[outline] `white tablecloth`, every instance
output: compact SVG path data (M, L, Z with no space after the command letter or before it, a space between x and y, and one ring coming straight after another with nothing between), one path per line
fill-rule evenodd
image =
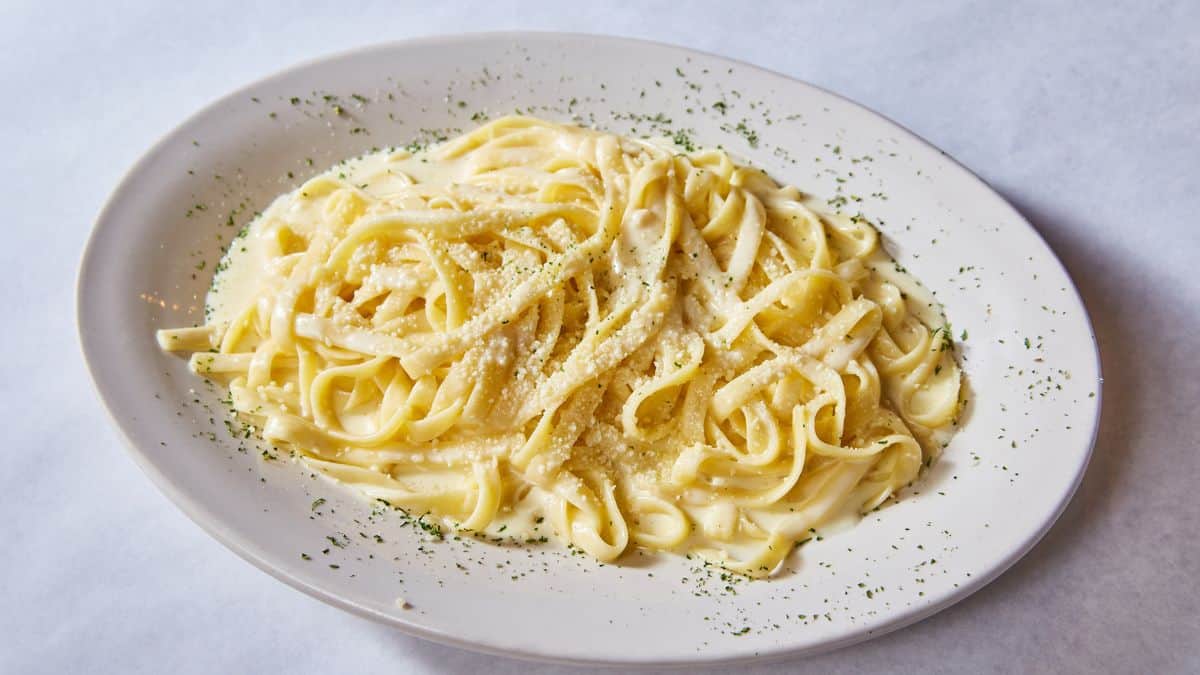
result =
M745 672L1195 672L1200 669L1200 504L1195 487L1200 476L1200 283L1194 270L1200 249L1200 3L984 2L851 3L647 3L491 2L468 8L441 3L341 2L303 11L285 2L10 2L0 9L0 205L0 478L0 542L0 672L290 672L556 672L560 669L473 654L420 641L321 604L269 578L209 538L160 495L127 457L89 384L75 336L73 292L77 262L94 216L126 168L157 138L197 108L236 87L300 60L362 44L436 33L522 28L614 33L677 43L746 60L822 85L879 110L930 140L982 175L1029 218L1063 259L1084 294L1100 339L1106 376L1103 424L1093 463L1070 509L1035 551L989 587L935 618L871 642L806 660L747 668Z

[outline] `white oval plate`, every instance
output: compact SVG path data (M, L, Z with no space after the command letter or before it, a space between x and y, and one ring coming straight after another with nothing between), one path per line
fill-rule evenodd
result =
M923 618L978 589L1015 562L1044 534L1068 501L1085 469L1099 418L1099 357L1085 311L1064 269L1030 225L982 181L926 143L879 115L810 85L742 63L676 47L608 37L554 34L488 34L427 39L373 47L300 65L229 95L193 116L151 149L118 187L97 221L79 275L78 318L83 348L97 387L143 469L193 520L245 559L315 597L422 637L482 651L575 662L674 664L808 653L865 639ZM971 400L960 431L941 460L899 502L804 547L779 579L746 583L678 557L627 556L627 564L607 567L544 544L527 548L431 538L392 515L372 518L370 504L287 461L263 461L251 440L231 438L224 426L223 393L188 374L183 359L159 353L153 330L201 322L203 299L220 252L254 212L313 173L376 146L400 145L515 110L640 135L679 131L698 144L724 146L776 176L880 223L889 250L942 300L961 345Z

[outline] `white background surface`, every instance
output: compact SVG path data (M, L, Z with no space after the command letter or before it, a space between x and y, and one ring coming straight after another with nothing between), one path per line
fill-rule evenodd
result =
M560 672L560 668L479 656L413 639L327 606L278 583L208 538L152 487L126 455L88 382L74 332L74 285L77 262L95 214L124 171L153 141L199 107L242 84L314 56L369 43L436 33L520 28L611 33L668 41L749 61L830 88L908 126L979 173L1026 214L1067 265L1093 315L1105 368L1104 416L1092 466L1068 512L1030 555L989 587L930 620L868 643L802 661L746 668L746 672L1194 672L1200 669L1200 421L1200 283L1191 268L1200 257L1200 11L1198 3L1130 3L1124 8L1099 8L1090 3L909 3L903 11L881 4L799 3L571 5L560 3L487 3L472 7L343 1L326 10L286 8L283 2L188 3L178 8L123 3L7 3L0 10L0 204L0 419L5 451L0 466L0 672Z

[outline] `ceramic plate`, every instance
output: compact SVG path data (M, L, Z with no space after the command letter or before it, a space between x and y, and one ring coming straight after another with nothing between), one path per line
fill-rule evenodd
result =
M134 165L98 218L79 273L78 318L83 348L98 390L143 470L194 521L248 561L315 597L421 637L482 651L573 662L679 664L807 653L865 639L918 620L972 593L1009 567L1043 535L1071 497L1088 461L1099 412L1098 353L1084 308L1064 269L1031 226L988 186L943 153L872 111L810 85L742 63L677 47L617 38L543 33L442 37L372 47L300 65L226 96L181 124ZM153 331L201 321L205 293L220 255L240 227L275 197L342 159L376 148L434 140L513 111L638 135L670 135L697 145L720 145L788 182L880 223L887 249L943 302L960 346L971 393L961 428L944 455L900 501L802 548L777 579L752 583L681 557L628 554L621 565L603 565L548 544L518 547L433 537L288 461L264 461L252 439L232 438L224 424L223 392L187 373L184 359L158 351Z

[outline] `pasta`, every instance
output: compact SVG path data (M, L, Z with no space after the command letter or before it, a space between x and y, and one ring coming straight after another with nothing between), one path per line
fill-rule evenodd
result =
M959 410L960 375L948 330L923 290L900 275L867 220L831 213L825 205L714 149L677 155L669 146L526 117L505 117L423 152L384 151L346 162L277 199L230 250L214 282L204 326L158 331L163 349L189 352L192 371L228 385L233 408L270 443L291 449L305 463L373 498L477 532L529 535L545 530L602 561L613 561L631 547L694 553L738 573L766 577L813 528L846 510L873 510L915 478L924 462L939 452Z

